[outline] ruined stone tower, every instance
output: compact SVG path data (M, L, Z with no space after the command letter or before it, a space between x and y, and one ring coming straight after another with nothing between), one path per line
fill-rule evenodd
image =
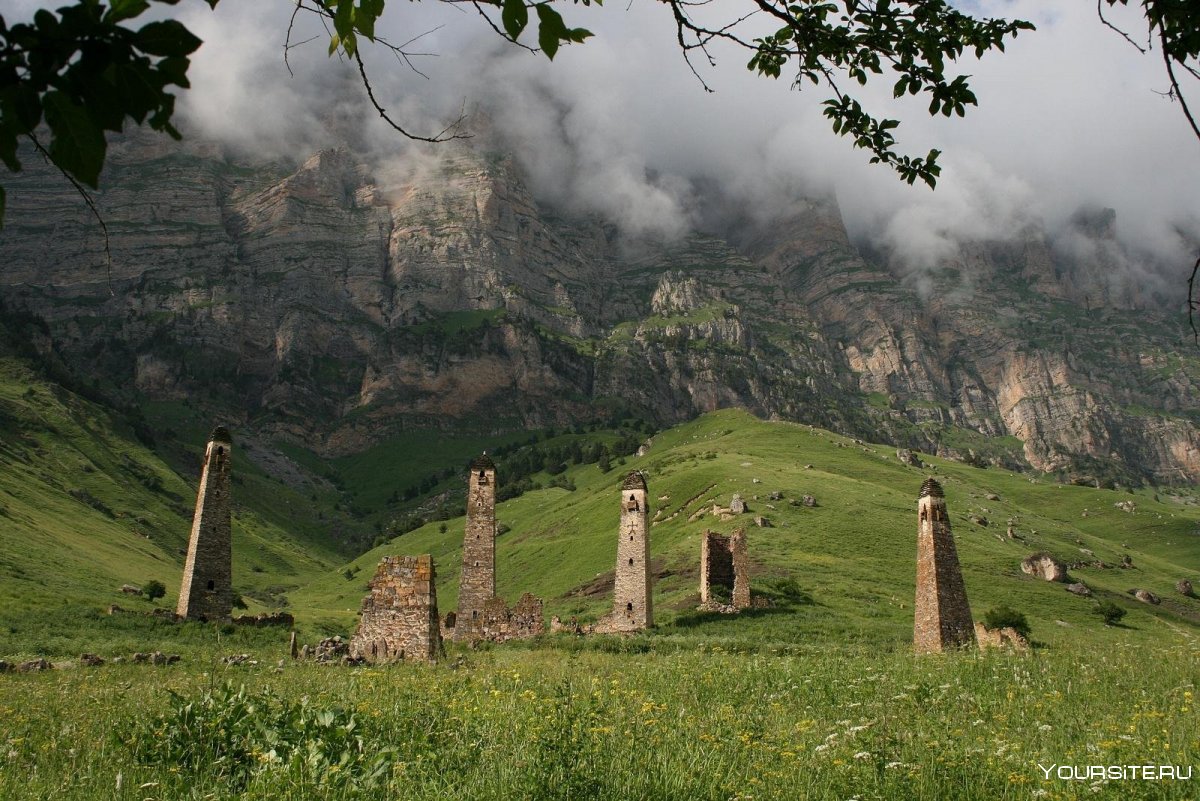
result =
M496 489L496 466L485 453L471 463L469 469L466 523L457 613L455 619L454 640L478 639L481 635L486 603L496 595L495 568L495 549L496 527L495 511Z
M653 626L648 525L647 486L643 473L631 471L621 485L621 505L619 535L614 585L614 606L609 622L612 629L618 631L634 631Z
M729 538L708 530L701 537L700 592L701 605L729 606L736 610L749 608L751 604L746 537L744 529L738 527Z
M974 627L948 516L943 489L931 476L922 484L918 505L919 520L914 631L914 647L917 652L938 652L975 644Z
M204 620L227 619L231 614L233 597L231 585L231 535L230 490L231 436L226 428L219 426L213 430L206 449L176 614L184 618Z
M431 555L384 557L369 585L370 593L363 601L359 625L350 643L351 655L375 663L405 660L410 661L435 662L442 651L442 644L437 607L434 564Z

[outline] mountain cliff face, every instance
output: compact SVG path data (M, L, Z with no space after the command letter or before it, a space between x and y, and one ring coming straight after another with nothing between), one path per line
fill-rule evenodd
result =
M96 391L124 405L183 400L268 435L293 438L329 455L359 451L403 428L469 426L492 431L572 423L626 410L667 424L727 405L984 461L1090 476L1200 481L1200 352L1182 341L1182 325L1116 282L1097 289L1094 269L1065 261L1038 230L1009 241L974 243L955 260L926 270L921 281L864 258L849 242L833 200L801 200L771 225L692 235L670 242L631 242L602 220L563 216L537 202L506 155L447 145L426 156L376 165L342 149L319 152L300 165L251 163L204 144L175 145L137 135L114 144L98 205L111 234L111 270L106 265L102 235L69 186L35 163L9 183L10 206L0 238L0 304L42 351ZM1086 218L1073 252L1113 257L1104 221Z

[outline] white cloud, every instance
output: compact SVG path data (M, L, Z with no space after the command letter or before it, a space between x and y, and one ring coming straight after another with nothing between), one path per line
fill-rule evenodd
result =
M677 233L698 215L697 185L720 187L743 210L765 219L804 193L837 192L851 235L896 249L901 262L917 270L951 252L959 239L1006 236L1038 217L1055 231L1081 206L1116 208L1118 235L1132 248L1173 264L1183 264L1181 230L1200 241L1200 144L1191 135L1177 105L1159 95L1167 86L1158 54L1143 56L1101 23L1087 3L1047 4L1038 0L989 0L961 4L979 13L1032 19L1040 30L1020 35L1007 51L961 62L980 100L964 119L930 118L920 97L893 102L890 76L858 92L869 110L904 121L896 133L904 151L918 155L935 146L945 151L938 190L903 185L887 168L868 165L869 155L833 133L820 113L821 87L791 91L786 80L763 79L745 70L746 53L717 47L718 67L697 66L715 92L706 94L679 54L669 11L658 3L637 0L600 7L563 4L567 23L591 28L598 35L581 46L564 47L554 61L505 45L462 4L392 3L381 30L396 42L438 28L411 47L440 54L415 61L429 81L406 69L385 52L372 52L368 59L379 100L406 125L422 133L436 132L466 104L487 110L495 131L513 147L540 197L609 216L630 231ZM199 130L265 154L304 152L335 140L357 139L384 154L403 154L409 146L366 111L355 74L325 55L325 34L313 18L300 20L293 40L319 39L291 53L292 78L282 64L282 44L292 6L287 0L224 1L212 13L200 2L179 7L185 20L206 42L193 62L193 89L181 99L181 109ZM1113 21L1135 32L1146 26L1135 8L1110 11Z

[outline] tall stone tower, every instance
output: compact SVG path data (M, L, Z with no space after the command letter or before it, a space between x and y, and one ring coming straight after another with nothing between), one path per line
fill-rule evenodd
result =
M469 469L466 522L463 549L463 560L454 633L455 640L477 639L482 635L485 604L496 595L495 568L495 549L496 527L495 509L496 491L496 466L485 453L471 463Z
M614 605L610 620L611 628L618 631L633 631L651 627L653 623L648 524L647 486L643 473L632 470L621 484L621 511L614 586Z
M230 492L231 436L226 428L218 426L213 431L206 449L176 614L183 618L205 620L227 619L231 616L233 596L231 585L231 517Z
M944 493L939 483L931 477L922 484L918 505L919 518L914 633L915 652L938 652L975 644L974 626L948 517Z

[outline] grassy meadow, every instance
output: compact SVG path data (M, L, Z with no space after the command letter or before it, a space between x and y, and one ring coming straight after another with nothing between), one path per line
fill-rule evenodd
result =
M437 666L349 668L272 662L246 668L197 663L162 668L130 665L0 677L0 796L6 799L548 799L1195 799L1197 781L1077 781L1046 777L1037 765L1190 765L1200 762L1200 732L1194 705L1200 653L1192 641L1146 647L1046 649L1029 656L966 653L936 657L844 646L814 647L795 653L729 653L717 645L659 650L651 637L622 641L563 640L464 653Z

